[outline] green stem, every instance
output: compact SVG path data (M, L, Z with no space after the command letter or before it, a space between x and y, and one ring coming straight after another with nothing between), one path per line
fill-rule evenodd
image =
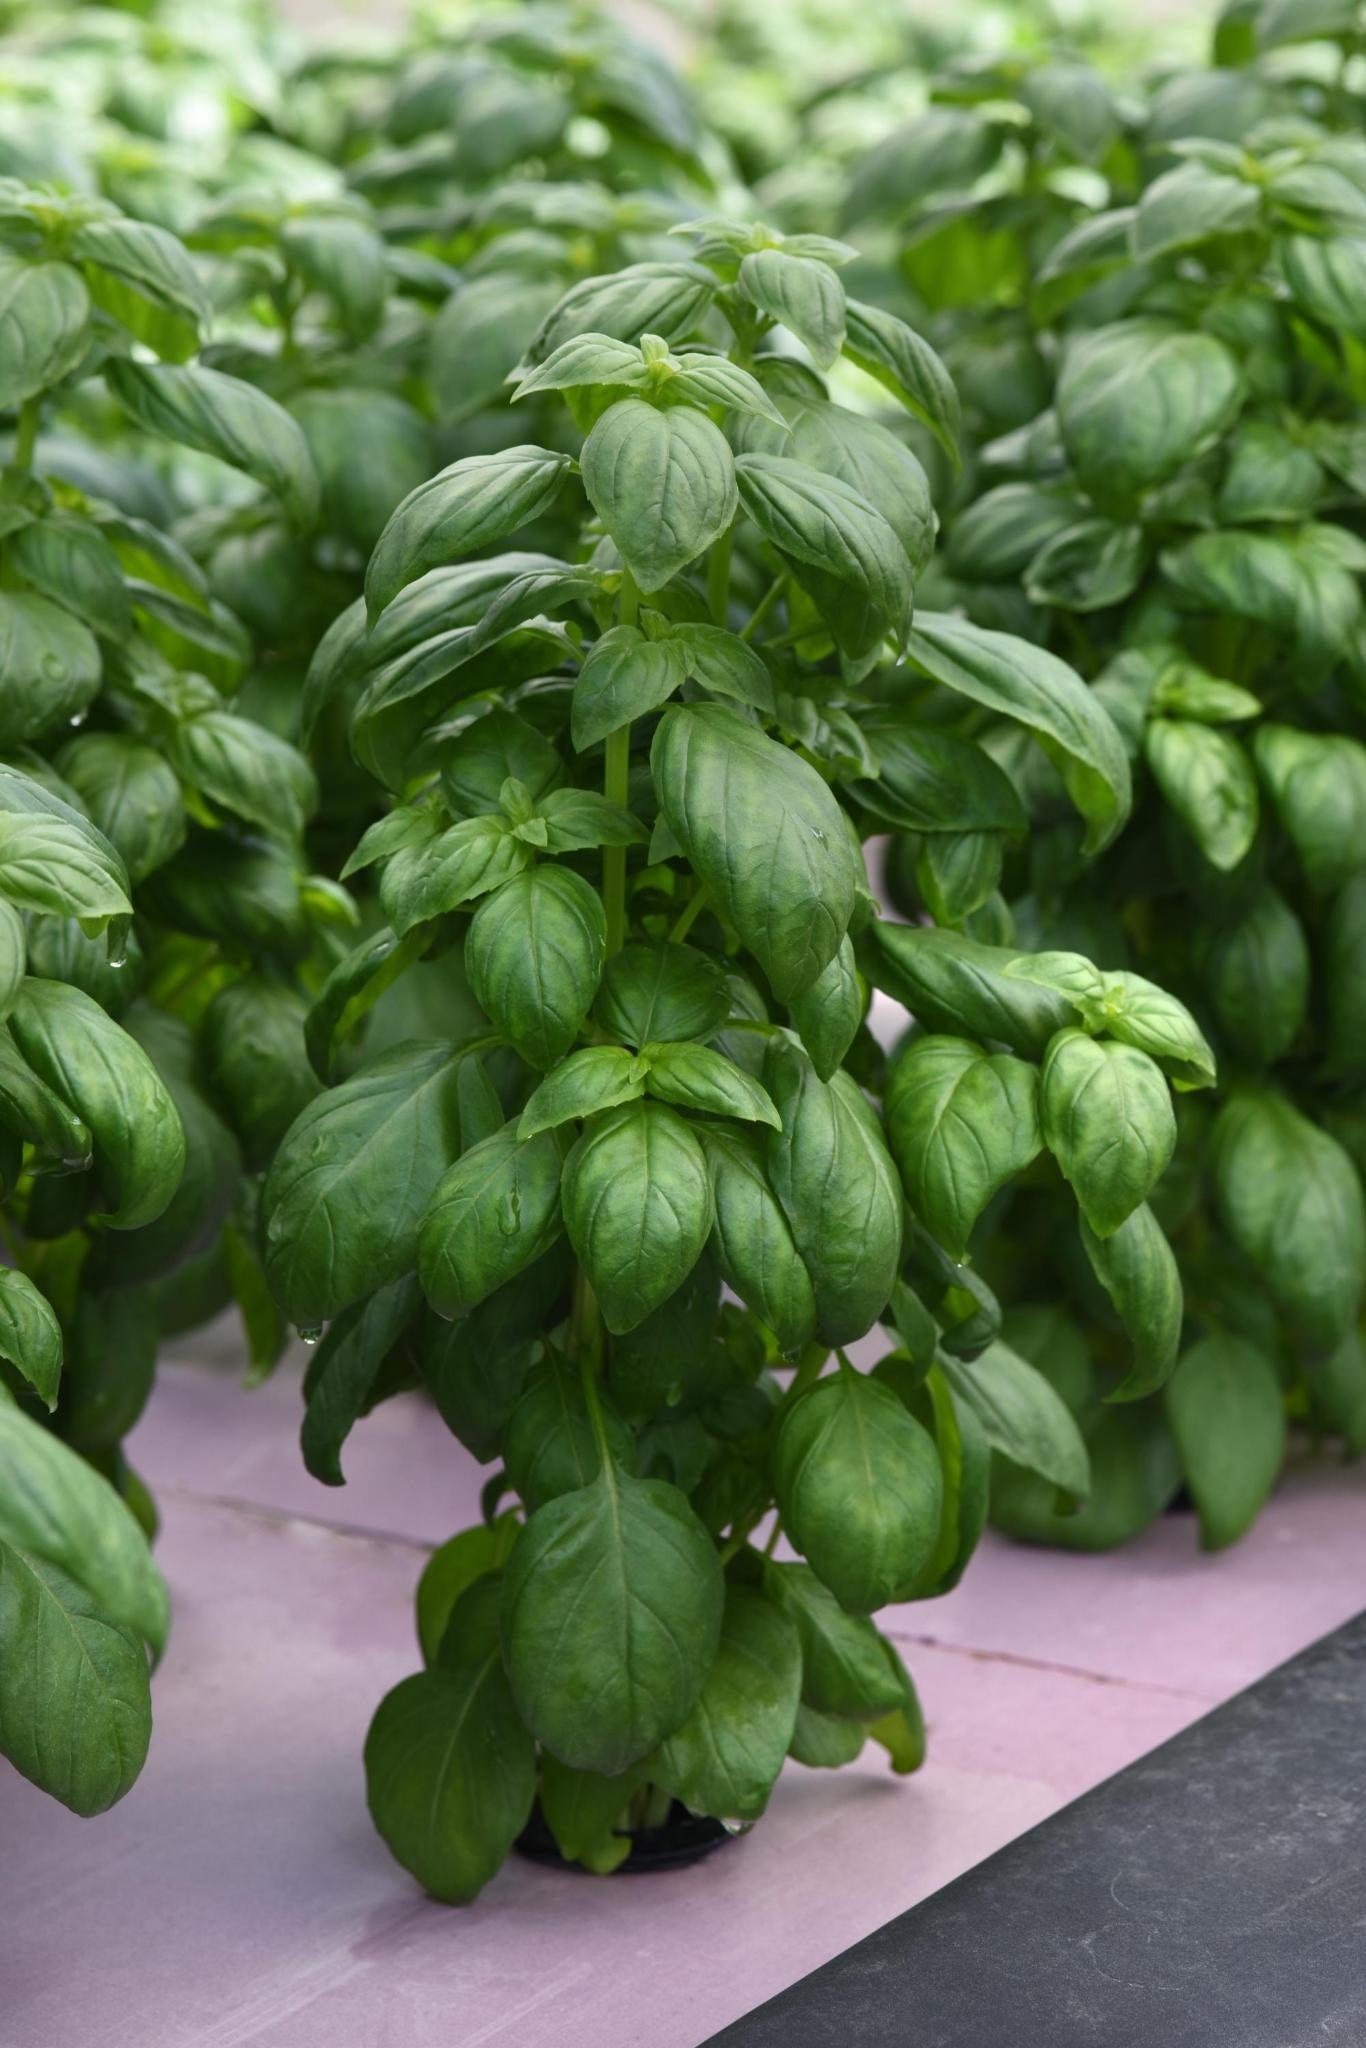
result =
M756 607L748 622L741 630L739 637L743 640L749 640L776 603L785 582L785 574L778 574Z
M828 1350L818 1343L814 1342L805 1346L799 1355L797 1366L784 1396L783 1407L790 1407L818 1378L829 1356Z
M763 1555L767 1558L773 1558L782 1532L781 1518L776 1516L769 1536L765 1545Z
M673 943L681 943L708 902L708 891L704 885L695 885L692 896L670 930L668 939Z
M621 949L626 936L626 846L609 846L603 849L603 897L606 916L606 947L609 957ZM604 765L604 794L608 800L622 807L628 807L631 730L629 723L606 737ZM639 592L630 571L623 568L619 599L619 624L634 625L638 616Z
M582 1266L576 1267L570 1330L570 1346L578 1360L586 1405L596 1444L604 1470L611 1471L611 1458L597 1383L601 1329L597 1301Z
M707 586L708 604L712 619L717 626L725 627L729 616L729 600L734 530L733 523L714 545L709 557L707 571Z

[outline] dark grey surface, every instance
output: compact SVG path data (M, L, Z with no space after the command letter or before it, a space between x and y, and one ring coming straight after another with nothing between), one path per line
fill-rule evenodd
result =
M707 2048L1170 2048L1366 2048L1366 1620L1365 1613L720 2034Z

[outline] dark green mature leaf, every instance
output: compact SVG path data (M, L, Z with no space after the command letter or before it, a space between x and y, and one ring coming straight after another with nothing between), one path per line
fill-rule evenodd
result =
M865 991L857 972L852 942L847 933L835 955L812 985L794 998L790 1006L794 1024L821 1080L829 1081L842 1063L857 1033L865 1011Z
M1246 854L1256 835L1259 813L1256 779L1249 758L1237 739L1223 730L1186 720L1158 718L1148 722L1145 738L1147 760L1162 792L1213 866L1226 870L1236 867Z
M1315 734L1268 722L1258 728L1255 741L1256 764L1270 792L1280 821L1295 848L1311 888L1325 893L1344 885L1366 858L1366 746L1344 734Z
M172 766L152 747L121 733L96 732L80 734L56 757L63 779L78 793L92 820L120 856L134 885L176 853L185 837L185 814L178 780Z
M220 990L204 1013L200 1037L204 1079L241 1141L250 1167L267 1166L292 1122L320 1091L305 1048L305 1000L284 982L248 975Z
M817 1297L766 1169L762 1142L757 1134L730 1126L705 1125L698 1130L710 1175L714 1206L713 1246L725 1280L742 1301L772 1330L782 1351L792 1354L815 1335Z
M815 770L722 705L695 704L670 708L660 722L650 755L654 784L665 819L719 908L763 967L779 1000L789 1000L807 990L838 951L864 880L837 801Z
M1366 1284L1366 1211L1357 1174L1347 1154L1330 1134L1309 1122L1284 1096L1267 1091L1247 1091L1235 1095L1223 1108L1216 1123L1213 1160L1215 1195L1225 1228L1294 1330L1312 1345L1327 1352L1336 1346L1358 1314Z
M655 945L640 943L628 945L607 961L595 1010L596 1020L606 1032L638 1048L650 1041L678 1041L709 1038L730 1014L730 999L722 966L692 946L663 941Z
M878 921L871 927L878 951L869 969L878 985L908 1006L922 1023L934 1031L1002 1041L1026 1056L1039 1057L1057 1032L1076 1022L1080 1010L1071 995L1018 973L1020 956L1009 948L985 945L961 933Z
M83 716L99 691L102 669L99 644L85 624L47 597L30 591L0 591L0 672L6 684L0 699L0 745L7 748L31 741Z
M976 1043L960 1038L931 1035L915 1040L893 1066L885 1102L889 1144L913 1204L934 1236L955 1260L965 1257L974 1224L991 1198L1034 1158L1042 1146L1037 1072L1032 1065L1004 1054L988 1055Z
M902 1686L885 1653L884 1643L868 1619L848 1613L807 1564L765 1562L763 1583L766 1594L795 1623L802 1653L801 1702L816 1713L869 1722L901 1705Z
M94 1001L73 986L31 978L24 983L7 1024L29 1068L92 1133L104 1220L115 1230L132 1230L159 1217L176 1194L186 1162L185 1138L176 1106L152 1063L139 1044Z
M706 549L732 523L737 507L735 464L724 436L705 414L681 406L662 411L633 398L609 407L582 448L581 465L585 491L643 593L657 590Z
M481 1523L459 1533L434 1550L423 1569L416 1591L416 1624L425 1664L434 1664L455 1606L468 1586L488 1574L502 1570L522 1523L516 1514L508 1511L489 1523Z
M74 613L97 633L116 639L127 637L132 627L132 610L118 554L94 525L78 517L54 514L27 525L9 537L7 547L26 584Z
M27 1778L83 1818L103 1812L129 1791L147 1754L152 1718L146 1650L132 1628L108 1616L86 1588L49 1560L33 1555L0 1537L0 1752Z
M847 299L845 354L893 393L932 434L953 463L957 462L961 415L958 394L944 364L933 348L900 319L883 308Z
M780 1128L780 1118L765 1090L747 1073L715 1049L689 1042L671 1043L650 1042L641 1051L648 1064L646 1091L657 1099L709 1115L732 1117Z
M1177 1128L1167 1084L1155 1062L1133 1046L1098 1041L1079 1030L1067 1029L1049 1043L1039 1087L1043 1137L1073 1189L1091 1230L1100 1238L1109 1237L1146 1198L1172 1159Z
M546 1354L529 1372L508 1423L503 1448L507 1477L530 1514L551 1500L593 1483L600 1464L599 1446L579 1367L547 1348ZM635 1455L632 1435L612 1411L602 1406L602 1427L613 1464L629 1469Z
M420 1307L420 1296L415 1278L408 1274L344 1311L329 1328L310 1365L301 1442L304 1465L313 1478L333 1487L345 1483L339 1454L354 1422L364 1413L375 1381L390 1351Z
M1222 1034L1236 1055L1257 1065L1271 1065L1289 1050L1307 1018L1310 977L1309 945L1302 925L1280 892L1264 885L1226 922L1215 927L1208 940L1204 963L1206 984Z
M848 1612L864 1615L908 1593L933 1556L939 1521L942 1480L933 1440L886 1386L843 1365L835 1376L807 1391L785 1412L774 1450L775 1491L785 1527L814 1570Z
M530 1815L537 1785L534 1741L518 1715L504 1668L498 1633L496 1581L480 1579L461 1596L450 1619L438 1666L403 1680L381 1701L365 1743L366 1798L377 1829L393 1854L435 1897L450 1903L468 1903L496 1872Z
M562 1187L563 1214L571 1242L590 1279L609 1331L630 1331L682 1284L703 1250L712 1226L712 1198L706 1158L692 1128L670 1108L642 1099L608 1111L590 1123L565 1162Z
M1292 297L1298 305L1329 327L1358 339L1366 339L1366 238L1341 233L1325 237L1295 233L1277 237L1277 254Z
M101 834L72 812L66 818L41 813L0 812L0 894L18 909L78 919L87 930L99 930L112 918L128 916L132 908L127 892L127 875L116 853Z
M1202 1547L1210 1551L1228 1546L1247 1531L1269 1496L1283 1464L1287 1425L1282 1391L1274 1362L1255 1346L1232 1334L1212 1333L1186 1351L1165 1392L1165 1414L1177 1443L1183 1474L1198 1512Z
M887 823L912 832L935 833L973 829L1007 831L1022 829L1027 821L1019 796L1006 773L982 747L953 733L912 722L904 712L888 710L860 720L864 733L879 759L877 780L860 778L850 785L860 804Z
M1108 1237L1096 1236L1083 1215L1081 1222L1081 1238L1092 1267L1115 1308L1132 1346L1131 1369L1111 1398L1137 1401L1165 1384L1176 1365L1183 1324L1184 1296L1177 1262L1162 1228L1147 1203L1140 1203Z
M1068 526L1049 541L1031 561L1024 583L1026 594L1035 605L1053 604L1070 611L1091 612L1122 602L1138 587L1146 564L1146 542L1140 527L1096 519Z
M938 1362L955 1396L976 1415L989 1445L1075 1500L1086 1496L1091 1482L1086 1447L1071 1413L1045 1376L999 1339L969 1362L943 1351Z
M483 1009L528 1062L542 1072L551 1069L574 1043L597 993L606 946L605 914L599 894L573 870L543 863L503 885L476 913L467 936L465 958L471 988Z
M399 848L389 860L380 884L380 900L394 934L404 936L416 926L497 890L525 873L534 858L530 849L514 837L509 822L497 816L465 819L429 837L416 835L412 844Z
M695 1811L745 1823L761 1816L791 1743L802 1685L802 1651L796 1627L788 1615L752 1588L727 1586L720 1642L700 1695L686 1720L665 1740L651 1764L651 1778Z
M474 1307L546 1251L562 1231L559 1196L561 1163L558 1146L548 1130L523 1141L510 1124L463 1153L440 1182L422 1223L417 1249L423 1290L438 1313L454 1318Z
M317 781L305 757L293 746L256 722L225 711L210 711L178 723L168 737L167 756L182 781L229 812L267 830L298 839L318 802Z
M561 1763L614 1776L648 1754L687 1720L720 1642L725 1587L716 1549L682 1493L664 1482L635 1480L605 1462L592 1484L547 1503L528 1520L505 1573L502 1622L508 1670L521 1716L536 1737Z
M764 1082L782 1118L782 1128L767 1139L766 1169L814 1288L819 1334L832 1344L847 1343L867 1332L885 1309L897 1277L902 1235L902 1190L876 1117L852 1077L840 1071L829 1084L821 1081L807 1055L791 1040L775 1039L765 1061Z
M253 477L282 500L296 524L307 528L318 514L318 480L303 434L292 418L269 395L244 381L198 365L147 365L124 358L109 361L104 370L110 389L129 414L144 429L212 455Z
M1111 842L1127 819L1131 799L1129 765L1120 734L1097 698L1067 665L1041 648L1008 635L978 628L952 615L920 612L907 642L910 659L937 682L1028 728L1060 771L1072 800L1087 822L1086 850L1095 854Z
M443 1175L460 1151L460 1068L464 1048L447 1042L407 1041L369 1060L350 1080L316 1098L291 1125L267 1177L263 1196L267 1276L286 1313L301 1326L315 1325L399 1277L415 1263L420 1222Z
M132 1630L158 1654L165 1642L168 1619L168 1595L137 1522L111 1485L54 1435L8 1402L0 1402L0 1541L53 1566L82 1587L108 1622Z
M1329 1067L1340 1073L1360 1073L1366 1066L1366 871L1359 872L1346 883L1333 903L1325 934L1326 1031L1325 1050Z
M434 568L475 552L543 515L556 498L569 465L567 455L525 444L457 461L417 488L396 508L377 541L366 572L366 606L372 623L405 587Z
M62 1330L50 1303L25 1273L9 1268L0 1269L0 1356L14 1366L50 1409L55 1408L63 1358Z
M1123 500L1174 475L1232 422L1244 397L1243 381L1233 353L1211 335L1190 332L1163 321L1145 318L1121 322L1080 337L1068 350L1058 382L1056 404L1064 445L1079 476L1101 503Z

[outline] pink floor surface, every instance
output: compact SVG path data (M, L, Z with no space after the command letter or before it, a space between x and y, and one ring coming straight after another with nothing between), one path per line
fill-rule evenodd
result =
M473 1908L455 1913L426 1901L373 1838L364 1805L359 1749L381 1693L417 1663L410 1599L427 1547L474 1517L481 1474L415 1399L394 1402L359 1427L346 1451L347 1489L325 1490L303 1473L293 1439L298 1385L289 1375L248 1397L224 1373L197 1366L167 1369L132 1451L165 1511L160 1556L175 1598L175 1631L155 1688L157 1726L148 1769L123 1806L93 1824L74 1821L0 1767L0 2048L584 2048L686 2048L931 1891L1366 1605L1366 1474L1326 1463L1292 1471L1253 1534L1233 1552L1201 1558L1189 1516L1170 1516L1121 1556L1075 1559L987 1542L955 1595L884 1616L920 1686L931 1734L931 1761L915 1779L894 1780L872 1755L837 1775L790 1766L755 1833L690 1871L605 1882L512 1861Z

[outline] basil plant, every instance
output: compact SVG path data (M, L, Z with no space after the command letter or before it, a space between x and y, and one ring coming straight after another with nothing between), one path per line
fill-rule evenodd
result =
M175 237L99 201L0 180L0 407L9 417L8 463L0 474L0 1320L0 1754L79 1814L99 1812L129 1788L146 1753L150 1724L148 1653L159 1653L167 1630L166 1592L147 1551L156 1511L120 1448L147 1399L162 1335L211 1313L236 1289L266 1363L284 1339L255 1251L255 1173L316 1084L306 1062L296 971L313 948L313 896L333 921L342 893L301 878L301 841L315 786L304 756L230 708L249 653L245 631L167 530L135 507L158 491L117 424L121 409L239 468L270 475L306 505L312 474L299 432L266 398L193 362L206 310L196 267ZM277 1054L266 1090L258 1074L263 1041Z
M953 457L958 405L939 358L909 325L845 293L845 245L708 218L684 231L676 254L576 282L547 312L515 374L514 399L563 404L562 447L520 442L460 458L402 500L370 553L364 592L322 639L305 684L308 717L344 714L354 752L389 798L346 862L368 931L317 994L305 1036L324 1090L293 1123L271 1164L262 1207L266 1271L282 1309L313 1341L302 1443L310 1470L335 1485L352 1423L395 1389L416 1384L489 1475L482 1520L435 1551L416 1595L424 1667L382 1701L365 1747L370 1809L389 1848L438 1898L470 1900L497 1870L536 1802L565 1857L606 1872L672 1801L739 1827L760 1815L786 1756L833 1767L876 1738L909 1771L923 1746L913 1684L873 1614L955 1584L981 1531L993 1450L1076 1504L1089 1484L1080 1431L1048 1380L1002 1339L1000 1311L968 1255L978 1215L1051 1144L1089 1205L1095 1258L1126 1301L1155 1225L1143 1202L1171 1147L1167 1081L1208 1082L1209 1051L1183 1006L1137 977L1105 977L1102 1001L1008 942L995 875L1027 825L1010 748L1053 761L1097 854L1129 810L1129 762L1117 726L1071 668L1032 645L911 607L936 531L929 489L902 422L920 421ZM870 891L863 844L911 832L937 907L934 924L884 921ZM923 1024L888 1070L866 1021L873 986L910 1000ZM426 1031L366 1054L360 1034L409 985ZM561 556L515 546L527 529L564 535ZM1157 1371L1141 1328L1129 1394Z
M1362 348L1366 335L1366 201L1360 92L1323 81L1356 45L1345 14L1280 4L1228 10L1216 36L1217 68L1171 75L1123 119L1112 104L1104 164L1110 204L1084 208L1060 186L1007 199L983 186L954 207L954 231L991 250L998 300L990 315L944 307L956 361L1016 365L1010 419L980 417L975 487L948 516L945 596L975 618L1002 618L1076 662L1121 730L1136 780L1134 817L1097 862L1086 859L1060 781L1037 759L1017 781L1035 829L1008 886L1018 938L1047 952L1055 981L1099 1014L1115 979L1140 971L1184 997L1219 1059L1219 1096L1185 1095L1158 1148L1173 1164L1153 1193L1145 1251L1133 1250L1136 1324L1165 1365L1135 1408L1103 1403L1126 1366L1123 1307L1089 1240L1082 1260L1062 1222L1071 1198L1059 1181L1002 1211L981 1263L1007 1302L1006 1327L1077 1414L1093 1457L1093 1496L1081 1515L1063 1518L1032 1477L1000 1469L992 1512L1016 1534L1091 1547L1125 1540L1188 1487L1207 1547L1230 1543L1251 1524L1281 1471L1289 1422L1366 1449L1366 1357L1360 1324L1366 1283L1366 982L1366 725L1362 659ZM1147 1093L1127 1081L1111 1107L1119 1124L1155 1134ZM905 245L922 283L930 229L920 226ZM904 861L899 899L913 912L922 893Z

